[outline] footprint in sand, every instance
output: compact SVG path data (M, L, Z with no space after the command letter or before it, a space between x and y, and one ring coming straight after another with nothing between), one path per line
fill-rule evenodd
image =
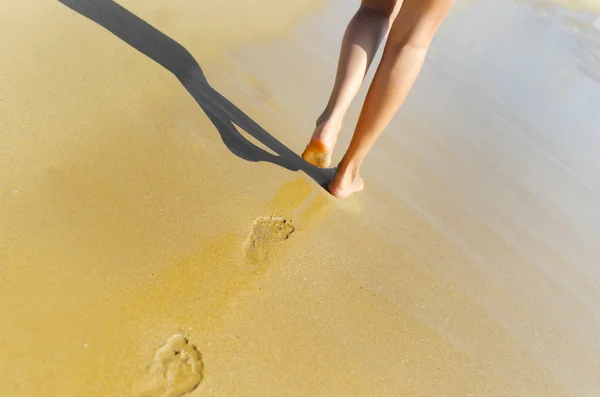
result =
M245 253L248 258L261 261L266 259L271 244L286 240L295 229L288 220L281 217L259 217L253 222L251 231L244 245L244 249Z
M195 346L188 341L188 339L181 335L174 335L169 339L165 345L158 349L154 356L149 368L149 379L143 392L140 393L140 397L180 397L192 391L198 386L202 379L203 364L201 359L201 355Z

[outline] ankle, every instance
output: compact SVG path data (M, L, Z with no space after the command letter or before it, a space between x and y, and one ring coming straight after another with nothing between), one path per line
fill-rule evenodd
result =
M331 118L324 119L319 118L317 121L316 127L312 137L312 140L320 141L328 145L334 145L337 140L337 137L341 129L341 121L337 119Z
M343 120L345 116L346 109L338 107L334 104L328 104L321 114L318 117L316 122L317 126L324 125L336 125L341 126Z
M356 179L359 175L360 167L360 162L353 159L348 159L344 157L338 166L338 173L343 177L348 177L352 179L352 180Z

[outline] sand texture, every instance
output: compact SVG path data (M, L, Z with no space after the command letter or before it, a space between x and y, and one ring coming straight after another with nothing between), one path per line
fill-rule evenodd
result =
M339 1L51 0L0 1L0 369L1 397L393 396L600 396L600 127L600 24L593 8L566 7L550 1L458 0L434 41L424 69L409 98L364 164L365 191L344 201L332 198L321 186L332 174L308 165L299 158L332 86L341 35L358 2ZM366 85L349 112L333 160L338 162L349 141Z

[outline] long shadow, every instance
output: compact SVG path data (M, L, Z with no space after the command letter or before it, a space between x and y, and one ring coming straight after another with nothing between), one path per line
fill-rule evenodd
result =
M219 132L223 142L232 153L243 159L253 162L265 161L278 165L292 171L302 171L324 188L333 176L334 169L320 169L309 164L266 131L242 111L210 86L200 66L189 52L181 45L112 0L57 0L62 4L95 22L140 52L164 67L176 77L204 111ZM236 129L235 124L273 151L276 155L268 152L250 142Z

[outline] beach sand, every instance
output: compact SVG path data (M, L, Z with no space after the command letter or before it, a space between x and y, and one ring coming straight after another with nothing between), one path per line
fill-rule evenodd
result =
M343 201L332 198L319 184L321 175L298 159L332 85L341 35L357 4L344 1L241 1L219 2L138 0L108 1L53 1L27 0L0 4L0 352L0 393L3 397L268 395L445 396L590 396L600 394L600 247L596 241L600 231L600 113L600 33L593 10L574 11L554 3L499 0L458 1L436 38L422 74L408 100L365 164L366 191ZM350 138L365 88L348 115L334 160L339 160Z

